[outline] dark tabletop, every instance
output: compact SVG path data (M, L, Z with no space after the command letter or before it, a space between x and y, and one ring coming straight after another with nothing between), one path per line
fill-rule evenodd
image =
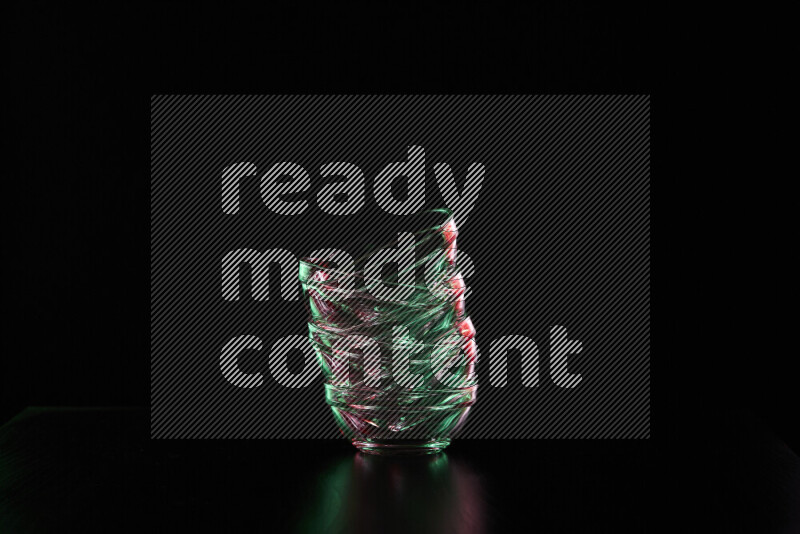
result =
M650 441L554 441L456 440L445 454L413 458L385 458L359 454L345 440L270 441L262 440L150 441L147 410L29 408L0 429L0 533L53 532L183 532L197 529L216 532L540 532L652 532L670 519L660 514L665 507L679 514L680 495L666 495L655 466L665 454ZM713 462L684 485L713 488L699 504L723 531L743 530L758 524L760 533L796 529L800 460L780 442L763 439L731 445L701 445Z

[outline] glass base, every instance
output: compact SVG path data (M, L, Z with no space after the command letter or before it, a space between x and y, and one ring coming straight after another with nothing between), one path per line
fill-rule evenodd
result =
M439 453L447 447L450 443L450 439L432 440L356 440L352 441L353 445L362 452L375 455L408 456L413 456L433 454Z

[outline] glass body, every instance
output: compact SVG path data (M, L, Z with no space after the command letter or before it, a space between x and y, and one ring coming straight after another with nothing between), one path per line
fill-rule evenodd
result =
M456 265L456 225L449 211L430 212L441 221L415 234L414 249L416 263L405 268L424 273L424 283L412 286L398 284L402 274L382 279L368 278L362 270L357 270L358 260L347 271L333 257L301 258L300 278L309 315L309 337L325 377L325 395L340 430L361 451L374 454L426 454L442 451L463 423L476 399L475 365L478 355L473 325L464 308L465 285Z

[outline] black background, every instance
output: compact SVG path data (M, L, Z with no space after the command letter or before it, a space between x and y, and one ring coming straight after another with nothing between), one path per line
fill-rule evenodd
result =
M575 94L650 94L653 67L646 12L620 13L592 8L567 8L499 13L453 5L412 8L398 3L388 10L264 10L252 15L234 8L163 5L149 11L139 8L98 9L27 5L20 8L8 34L17 98L9 103L17 170L7 182L7 246L12 327L7 352L21 355L10 359L2 390L12 406L6 415L26 405L149 405L149 262L149 187L148 152L149 99L152 94L266 93Z
M577 477L569 480L570 487L587 488L578 511L567 497L546 502L547 531L558 531L557 514L580 514L581 520L560 526L584 532L594 512L606 531L626 516L631 530L643 531L686 509L686 496L711 520L753 532L782 515L767 504L783 502L769 493L790 494L797 474L783 465L741 468L778 436L797 450L796 419L788 364L793 350L786 323L785 280L776 264L784 258L762 238L771 232L759 211L772 205L755 186L743 187L719 171L719 162L739 156L709 145L720 127L705 111L716 104L697 76L705 70L704 56L676 67L671 46L656 51L651 9L645 3L625 12L598 7L516 8L502 12L451 4L425 7L399 3L378 12L375 7L249 11L226 4L200 6L116 4L114 8L26 3L13 7L4 40L14 98L5 100L12 137L6 143L15 164L5 180L6 323L2 375L3 420L29 405L147 406L149 400L148 289L148 106L151 93L653 93L655 78L666 78L687 123L671 125L655 99L656 153L652 166L656 207L654 292L657 322L652 362L652 440L637 442L574 442L583 454L601 454L586 465L612 461L613 468L597 472L600 489ZM496 487L521 489L494 494L498 517L524 520L523 507L559 493L558 476L525 499L525 484L537 475L525 457L524 442L514 442L510 460L481 467ZM243 452L250 445L178 446L186 471L213 457L234 458L238 453L278 458L286 443L266 442ZM186 476L158 470L164 512L194 490L180 491ZM259 469L260 478L220 481L257 484L257 480L286 478L294 464L277 461ZM119 499L136 501L132 487L148 487L125 469L125 454L110 459L128 489ZM146 435L146 416L113 420L127 429L111 435ZM678 468L665 480L656 476L656 463L674 463ZM672 44L697 28L689 24L668 34ZM495 443L460 453L473 458L495 450ZM616 500L602 490L624 485ZM76 425L88 441L99 434ZM666 517L654 511L654 504L666 504Z

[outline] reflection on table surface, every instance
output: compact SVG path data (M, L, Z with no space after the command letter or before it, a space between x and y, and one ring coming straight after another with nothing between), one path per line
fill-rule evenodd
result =
M480 478L464 462L453 459L444 454L406 458L397 458L356 453L351 457L335 462L320 476L312 498L302 509L302 516L297 526L299 532L308 533L333 532L364 533L387 532L446 533L451 532L469 534L485 532L485 517L483 491Z

